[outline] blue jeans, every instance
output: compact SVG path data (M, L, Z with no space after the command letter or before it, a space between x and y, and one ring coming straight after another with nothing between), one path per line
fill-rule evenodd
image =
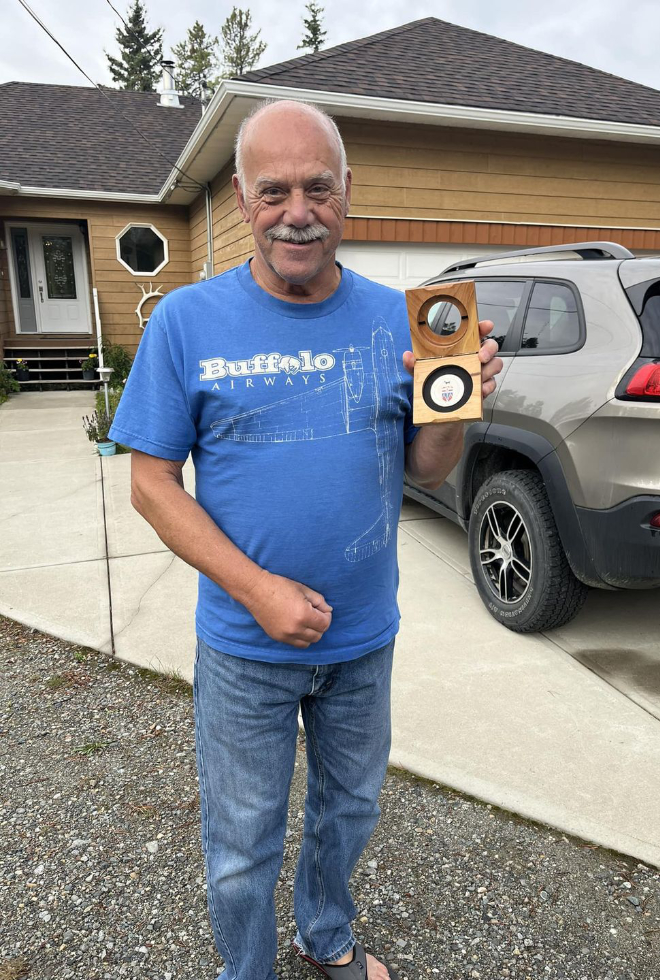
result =
M198 637L194 676L195 733L200 788L202 844L206 868L208 908L216 945L225 962L225 980L273 980L277 944L274 893L282 863L290 785L294 768L300 706L306 733L308 776L303 839L294 885L294 910L298 930L297 943L313 958L324 963L338 958L353 949L354 941L350 923L357 913L349 891L349 878L376 825L380 812L377 801L386 770L390 745L390 683L394 643L352 661L319 666L264 663L217 652Z

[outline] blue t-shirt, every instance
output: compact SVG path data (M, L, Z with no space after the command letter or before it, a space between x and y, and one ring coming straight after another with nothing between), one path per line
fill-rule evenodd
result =
M323 664L350 660L385 645L398 630L396 531L402 495L404 444L414 437L410 411L412 380L402 365L402 354L411 344L404 294L343 269L340 285L323 303L291 303L274 298L255 283L248 263L211 279L172 291L160 301L149 319L110 433L115 440L153 456L184 461L191 451L196 471L196 500L240 550L266 570L298 581L322 594L333 609L331 626L320 640L305 650L272 640L244 607L208 577L200 574L196 621L197 633L213 648L245 658L273 662Z

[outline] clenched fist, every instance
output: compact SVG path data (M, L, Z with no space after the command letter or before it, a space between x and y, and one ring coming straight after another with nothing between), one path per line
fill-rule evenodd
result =
M306 648L319 640L329 627L332 619L332 608L318 592L294 580L264 571L250 594L246 607L266 633L275 640L299 648Z

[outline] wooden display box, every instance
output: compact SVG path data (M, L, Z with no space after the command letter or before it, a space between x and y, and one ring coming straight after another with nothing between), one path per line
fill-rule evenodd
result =
M413 351L415 355L413 402L413 421L415 425L452 421L475 421L483 419L481 376L481 363L478 356L481 343L479 332L475 285L473 281L463 281L455 283L443 283L405 291L409 318ZM456 324L456 319L447 327L446 304L453 304L461 320ZM436 333L430 326L437 321L445 324L444 332Z

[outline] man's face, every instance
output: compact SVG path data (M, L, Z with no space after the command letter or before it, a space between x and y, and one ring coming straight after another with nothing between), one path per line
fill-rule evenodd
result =
M245 137L243 158L244 174L244 191L234 177L238 202L245 220L250 222L258 255L279 278L291 284L301 285L311 281L334 260L350 198L350 170L345 176L341 171L341 157L336 141L321 120L304 108L287 105L267 109L252 122Z

